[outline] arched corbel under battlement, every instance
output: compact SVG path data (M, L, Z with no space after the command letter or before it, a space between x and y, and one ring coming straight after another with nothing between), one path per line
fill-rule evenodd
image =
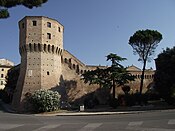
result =
M50 45L45 44L35 43L31 43L24 45L20 47L19 48L19 53L22 54L26 52L37 52L50 53L58 55L62 55L62 49L53 45L48 44Z
M41 45L42 44L38 43L38 51L41 52L42 50Z
M55 48L53 44L51 50L52 50L52 54L56 53L55 52Z

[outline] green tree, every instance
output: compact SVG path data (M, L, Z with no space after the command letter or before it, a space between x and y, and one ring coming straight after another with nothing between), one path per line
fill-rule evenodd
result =
M122 57L115 55L117 54L110 53L107 57L107 62L109 59L112 63L111 67L108 68L109 71L111 75L110 76L112 81L113 97L114 99L115 97L115 90L116 84L119 86L123 85L129 81L127 80L131 80L133 79L131 75L127 72L126 68L125 68L119 63L122 61L126 60L126 58L122 58Z
M135 32L133 36L130 37L129 41L129 45L131 45L133 49L134 54L138 54L139 55L139 59L138 60L142 62L143 62L142 74L141 77L140 90L140 94L142 94L143 83L144 79L144 75L146 64L146 63L151 61L156 48L158 45L158 43L162 40L162 36L158 31L152 30L148 30L148 29L146 30L140 30Z
M172 103L173 101L172 102L173 98L175 100L175 68L175 47L171 48L173 49L168 48L158 55L158 58L154 61L156 61L156 70L154 79L155 83L155 88L159 93L167 102Z
M120 86L123 85L128 82L132 80L134 80L134 78L120 63L121 61L126 60L126 59L111 53L107 56L107 60L111 60L112 64L110 67L107 67L103 69L97 68L97 69L92 71L88 71L82 75L83 77L84 82L87 83L89 82L89 84L99 84L101 88L102 87L112 88L113 90L113 99L115 99L115 90L116 86Z
M93 84L97 84L101 86L99 87L110 87L111 85L111 83L108 79L108 72L109 74L108 70L104 69L100 69L98 66L96 70L88 71L83 74L82 74L84 82L86 83Z
M17 6L22 5L30 9L32 9L34 7L40 7L42 4L47 2L49 0L0 0L0 19L8 18L10 15L8 11L8 8L16 7Z

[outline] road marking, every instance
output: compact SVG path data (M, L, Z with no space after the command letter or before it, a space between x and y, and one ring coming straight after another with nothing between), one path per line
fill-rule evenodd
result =
M168 121L168 124L175 124L175 119L172 119Z
M24 125L22 124L4 124L0 123L0 129L6 130L16 128Z
M137 121L133 122L129 122L128 126L138 126L142 125L143 121Z
M55 125L51 124L53 125L46 125L41 127L34 130L32 131L44 131L42 130L46 131L57 127L61 126L61 124L53 124Z
M88 124L78 131L92 131L102 125L102 123L90 123Z

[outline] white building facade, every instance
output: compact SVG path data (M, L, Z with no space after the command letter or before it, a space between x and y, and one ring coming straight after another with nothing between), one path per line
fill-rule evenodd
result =
M1 90L5 88L6 81L6 77L9 69L13 67L14 65L14 63L6 59L0 59L0 90Z

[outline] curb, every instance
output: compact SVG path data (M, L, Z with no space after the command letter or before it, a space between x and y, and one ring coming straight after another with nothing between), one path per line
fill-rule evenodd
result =
M108 115L123 114L131 114L144 112L146 111L141 111L137 112L83 112L69 113L62 113L48 114L35 114L35 116L87 116L102 115Z
M38 114L34 114L34 116L87 116L102 115L113 115L128 114L137 114L141 113L156 112L166 112L175 111L175 109L165 109L167 110L163 109L165 110L154 110L138 111L129 111L113 112L67 112L59 113L55 113L51 114L53 113L50 113L46 114L48 113Z

